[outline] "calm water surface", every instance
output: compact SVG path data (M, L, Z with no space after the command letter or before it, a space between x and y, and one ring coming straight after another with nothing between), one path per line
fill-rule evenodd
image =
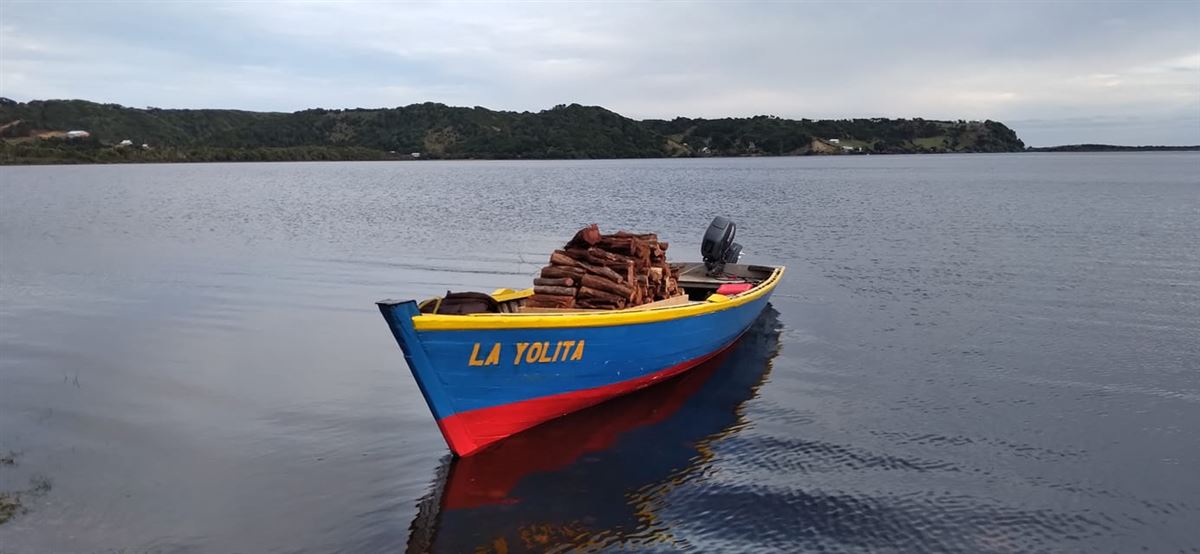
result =
M241 164L0 168L0 453L13 452L13 464L0 464L0 491L18 494L26 510L0 526L0 552L183 552L542 551L567 547L648 551L1196 551L1200 542L1200 155L1138 153L560 162ZM685 377L522 435L479 457L453 462L373 300L527 284L550 251L584 223L661 233L676 260L695 258L701 232L716 212L737 220L747 261L790 266L768 310L736 349Z

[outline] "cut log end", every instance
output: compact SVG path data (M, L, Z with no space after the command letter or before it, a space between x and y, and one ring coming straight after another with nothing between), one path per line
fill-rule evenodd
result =
M569 309L576 307L576 300L574 296L549 295L545 294L535 294L526 299L525 306L536 308L548 308Z
M545 277L540 277L533 280L533 284L537 286L573 287L576 283L576 279L572 277L551 278Z
M574 297L576 294L576 288L565 286L542 286L534 285L534 291L535 295L541 295L564 296Z
M576 247L581 247L586 248L595 244L602 238L597 224L592 224L577 232L573 238L567 244L567 248Z

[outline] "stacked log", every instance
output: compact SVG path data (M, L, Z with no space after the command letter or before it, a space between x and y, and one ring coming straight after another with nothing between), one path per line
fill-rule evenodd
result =
M534 295L527 299L526 307L550 308L620 309L662 300L681 294L678 284L678 269L674 269L667 263L665 253L670 245L665 241L660 241L656 234L635 234L622 231L607 235L601 234L597 225L593 224L580 230L563 248L552 253L547 266L543 267L538 278L534 278Z

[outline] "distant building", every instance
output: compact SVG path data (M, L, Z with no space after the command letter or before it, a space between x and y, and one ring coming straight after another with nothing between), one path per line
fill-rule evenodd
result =
M421 157L421 154L418 152L412 152L410 155L412 158L417 159Z
M75 139L86 138L90 137L90 133L88 131L80 130L71 130L66 133L66 137L69 139Z
M129 139L125 139L120 142L117 146L120 147L125 147L132 146L133 142Z
M827 139L827 143L828 142L835 145L840 144L840 139L834 138Z
M150 145L146 143L144 143L140 146L143 150L147 150L151 149Z

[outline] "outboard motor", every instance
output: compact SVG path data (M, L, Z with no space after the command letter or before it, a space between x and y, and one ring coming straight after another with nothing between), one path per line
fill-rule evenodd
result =
M701 245L701 252L708 276L716 277L723 273L726 263L735 263L739 260L742 248L739 244L733 242L736 232L736 224L726 217L717 216L712 221L704 236Z

